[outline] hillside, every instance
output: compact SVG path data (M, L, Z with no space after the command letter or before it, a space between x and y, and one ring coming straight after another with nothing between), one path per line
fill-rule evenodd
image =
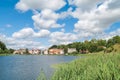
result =
M114 50L112 51L116 52L119 52L120 54L120 44L117 44L113 45Z

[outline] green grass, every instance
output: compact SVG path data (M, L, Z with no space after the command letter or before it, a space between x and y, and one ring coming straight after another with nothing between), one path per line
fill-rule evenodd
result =
M0 56L6 56L11 55L13 54L0 54Z
M47 80L47 79L43 70L42 68L41 71L40 76L38 76L37 80Z
M51 79L52 80L120 80L120 54L111 54L107 53L109 54L89 54L85 57L79 59L72 62L59 65L58 66L57 68L56 66L56 70L54 74Z

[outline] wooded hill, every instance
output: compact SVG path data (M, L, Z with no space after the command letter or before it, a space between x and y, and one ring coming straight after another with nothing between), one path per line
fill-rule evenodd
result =
M76 51L78 51L73 53L91 53L103 51L106 53L109 53L114 51L114 52L118 51L116 52L120 52L120 36L115 36L110 39L108 40L99 39L97 40L98 39L93 39L89 41L87 40L86 40L83 42L75 42L65 45L54 45L50 47L50 49L53 48L64 49L64 52L67 53L68 48L76 48Z

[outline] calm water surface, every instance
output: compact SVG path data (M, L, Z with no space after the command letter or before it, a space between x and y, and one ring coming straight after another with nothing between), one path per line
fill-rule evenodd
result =
M51 76L54 70L51 66L54 64L62 63L64 62L68 62L73 60L77 58L76 56L53 56L41 55L43 56L39 55L15 55L11 56L0 56L0 80L36 80L40 73L40 70L43 69L45 73L46 76L49 77Z

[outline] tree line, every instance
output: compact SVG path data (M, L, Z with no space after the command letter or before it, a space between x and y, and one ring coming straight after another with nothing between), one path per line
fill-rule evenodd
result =
M54 45L49 48L49 49L53 48L64 49L64 52L67 53L67 49L70 48L76 48L76 53L91 53L103 51L105 52L109 52L113 51L113 45L118 44L120 44L120 36L116 35L118 36L111 37L113 38L107 40L99 39L91 39L90 41L86 40L83 42L75 42L65 45L64 44L60 45Z
M0 42L0 54L8 54L13 53L14 50L12 49L7 49L6 45L1 41Z
M113 47L113 45L118 44L120 44L120 36L116 35L118 36L111 37L113 38L107 40L99 39L91 39L90 41L86 40L83 42L75 42L65 45L64 44L58 45L54 45L49 48L49 49L54 48L60 49L64 49L64 52L67 53L68 53L68 48L75 48L76 50L75 54L76 53L92 53L102 51L106 52L110 52L114 50ZM8 54L13 53L14 50L12 49L7 49L6 45L1 41L0 42L0 54Z

